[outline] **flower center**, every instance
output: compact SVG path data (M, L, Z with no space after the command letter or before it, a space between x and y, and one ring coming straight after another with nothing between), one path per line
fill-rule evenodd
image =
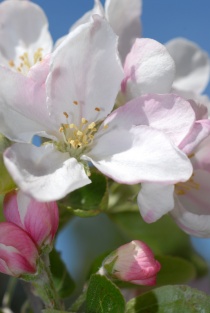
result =
M200 185L194 181L194 174L192 174L191 178L186 182L177 183L175 186L175 191L177 195L184 195L189 191L193 189L195 190L199 190L200 189Z
M29 56L28 52L24 52L19 58L19 64L14 64L16 63L12 60L9 61L9 66L15 70L23 74L27 74L30 68L37 63L37 62L42 61L43 56L42 55L42 48L38 48L35 52L32 59Z
M69 123L68 118L69 117L67 113L63 111L63 113L66 118L66 123L62 123L58 131L62 134L64 143L62 146L58 146L58 149L62 151L66 151L70 153L71 156L78 157L82 152L85 148L93 142L94 136L98 129L96 123L94 122L89 123L87 119L83 117L80 122L79 125L77 125L73 123Z

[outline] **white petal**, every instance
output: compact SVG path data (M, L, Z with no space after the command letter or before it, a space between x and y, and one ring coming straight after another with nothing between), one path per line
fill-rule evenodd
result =
M167 50L163 45L156 41L151 39L142 38L136 40L132 48L125 61L124 67L125 77L122 83L121 88L123 94L126 98L128 100L132 99L146 93L166 93L170 92L172 84L174 79L175 71L175 67L174 62Z
M199 94L204 90L208 83L210 74L210 63L209 59L208 54L204 51L196 44L190 41L183 38L175 38L167 43L166 46L168 50L175 62L176 68L176 73L175 80L173 84L173 87L181 90L192 91Z
M154 222L170 211L174 208L174 185L169 185L150 183L142 183L141 185L141 189L138 195L137 201L138 203L140 212L143 218L147 223L151 223Z
M7 168L14 180L22 191L39 201L51 201L60 199L67 195L70 192L81 187L82 187L91 182L85 173L83 166L77 162L75 158L69 158L69 153L62 153L56 150L53 145L50 144L39 147L39 148L29 144L14 144L11 148L7 149L4 154L4 161Z
M93 9L87 12L78 20L72 25L69 31L71 31L75 29L77 27L81 25L91 21L92 16L95 14L97 14L101 16L104 16L104 12L103 7L100 1L98 0L94 0L94 5Z
M42 53L44 55L50 52L52 48L52 40L48 30L48 24L47 19L42 9L37 5L29 1L21 1L10 0L6 1L3 1L0 6L0 63L9 66L9 61L12 60L16 62L20 63L19 57L25 52L29 52L29 58L33 61L34 53L38 50L36 49L43 48Z
M191 164L187 157L173 145L168 137L162 132L146 126L134 127L128 130L128 129L120 127L113 127L109 125L108 129L99 131L102 135L94 140L95 146L83 158L91 161L103 173L120 183L133 184L144 181L172 183L176 181L185 181L191 176L192 172Z
M122 62L124 62L125 59L130 50L133 43L135 39L141 37L141 24L140 19L142 8L142 0L120 0L120 4L118 0L106 0L105 5L105 15L108 20L114 31L119 37L119 50Z
M103 118L112 110L120 85L123 75L122 69L118 58L117 49L117 38L106 21L95 14L93 22L82 25L78 27L68 35L67 39L55 50L52 60L52 71L47 82L47 90L49 98L49 108L55 120L65 123L63 112L67 112L69 116L69 121L75 123L80 123L82 116L88 120L95 121ZM78 105L74 105L74 101L78 101Z
M6 68L0 67L0 79L1 83L0 94L0 131L6 136L15 141L30 141L30 140L34 134L40 134L47 130L51 134L58 130L50 118L46 105L46 100L45 87L41 80L36 82L35 77L30 78L18 73L13 72ZM43 78L41 73L39 78Z

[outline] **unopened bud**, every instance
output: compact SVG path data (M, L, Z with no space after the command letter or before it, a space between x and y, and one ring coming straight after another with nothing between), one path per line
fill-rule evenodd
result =
M39 202L33 199L25 194L21 191L12 191L5 196L3 206L4 210L4 214L7 221L13 223L17 225L28 233L34 241L38 247L42 250L46 248L49 250L55 235L58 227L59 217L58 208L56 202Z
M38 258L38 251L33 241L27 233L14 224L6 222L2 222L4 223L0 223L0 272L10 275L18 277L25 274L32 274L36 273L37 267L36 269L36 265Z
M136 284L141 285L154 285L156 282L156 273L160 270L161 266L157 260L155 260L152 250L144 243L137 240L131 242L120 247L109 255L103 262L102 267L99 271L99 273L107 275L112 278Z

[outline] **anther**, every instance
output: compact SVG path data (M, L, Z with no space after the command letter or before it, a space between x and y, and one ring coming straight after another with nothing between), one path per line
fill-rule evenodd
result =
M84 118L81 119L82 123L83 124L87 124L89 122Z
M73 104L78 105L78 101L73 101Z
M92 123L88 125L88 129L92 129L96 126L95 122L92 122Z
M98 106L97 108L96 106L95 111L100 112L101 110Z
M70 116L66 113L68 112L63 112L64 116L67 118Z
M10 59L9 64L12 68L13 67L15 66L14 62L15 61L11 60Z

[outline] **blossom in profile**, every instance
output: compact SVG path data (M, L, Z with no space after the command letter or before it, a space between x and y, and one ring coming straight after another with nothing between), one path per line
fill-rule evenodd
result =
M160 271L161 267L160 263L155 259L152 251L145 243L138 240L135 240L120 247L109 255L103 262L102 267L98 273L107 275L112 278L139 285L155 285L157 273Z
M26 195L20 191L12 191L5 196L3 204L4 214L6 221L15 224L21 228L29 234L34 241L37 246L43 250L47 245L47 247L51 246L57 230L58 226L59 219L58 208L56 202L44 202L46 203L39 202Z
M177 223L186 233L200 237L210 237L210 231L209 197L210 193L210 165L209 161L210 137L210 121L208 118L208 110L204 105L200 105L191 99L190 103L195 113L195 122L188 136L183 141L179 143L179 148L188 156L193 168L192 176L185 182L181 182L173 184L145 182L141 184L141 189L138 196L138 203L141 215L146 222L151 223L156 221L166 213L170 212L170 213Z
M18 277L24 274L34 274L37 269L36 265L38 258L38 251L33 241L27 233L16 225L12 223L6 222L2 222L0 225L0 272L4 273L9 275Z
M31 67L42 60L44 56L51 52L52 48L52 39L48 29L48 23L47 18L43 10L33 2L27 1L5 0L0 5L0 64L5 66L14 71L27 75Z
M195 43L189 40L184 38L179 37L173 39L166 43L166 47L175 62L176 70L174 81L172 87L173 92L180 95L186 99L192 99L206 105L210 109L210 101L207 95L204 95L203 93L208 84L210 77L210 60L207 52L203 50Z

